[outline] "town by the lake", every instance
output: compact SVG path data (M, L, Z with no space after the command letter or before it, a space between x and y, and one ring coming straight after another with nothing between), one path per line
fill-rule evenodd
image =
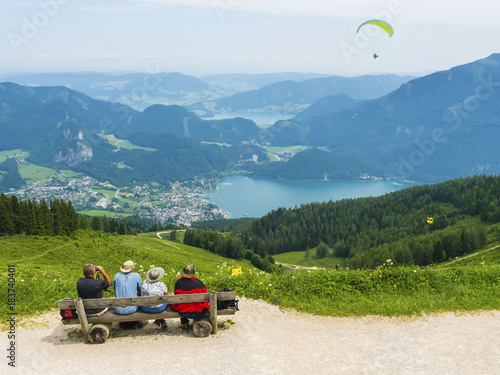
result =
M229 213L210 203L204 196L208 190L216 187L217 180L202 179L186 182L176 182L166 186L155 183L121 187L117 187L107 182L99 181L88 176L79 176L69 177L62 171L44 179L32 183L22 190L12 191L5 194L14 194L20 199L50 200L59 199L72 202L76 210L81 214L98 215L110 217L128 216L136 214L142 217L154 219L163 223L168 222L189 226L191 222L227 218Z

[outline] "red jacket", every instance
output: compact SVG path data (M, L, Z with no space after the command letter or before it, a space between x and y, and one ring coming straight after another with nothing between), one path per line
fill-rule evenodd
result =
M196 302L194 303L189 303L171 304L170 307L173 310L178 312L182 316L186 318L198 320L202 318L209 309L211 304L208 302ZM175 286L174 294L186 294L207 293L207 289L205 285L201 281L194 277L192 278L181 277L176 283Z

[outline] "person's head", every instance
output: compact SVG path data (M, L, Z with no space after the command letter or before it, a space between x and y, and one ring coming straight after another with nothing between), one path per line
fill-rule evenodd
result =
M147 280L151 282L155 282L158 281L164 276L165 272L163 268L159 267L155 267L148 270L148 271L146 275Z
M183 277L190 278L194 277L194 275L196 271L196 267L192 264L189 264L185 266L182 272L183 272Z
M136 264L132 260L128 260L120 267L120 271L124 273L127 273L132 272Z
M85 277L93 277L95 272L95 266L92 264L86 264L83 269L83 273Z

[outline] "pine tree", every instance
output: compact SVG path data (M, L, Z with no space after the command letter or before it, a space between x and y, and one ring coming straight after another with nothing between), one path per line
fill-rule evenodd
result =
M10 235L15 233L15 229L13 219L12 213L10 209L9 199L2 193L0 196L0 234L5 235Z

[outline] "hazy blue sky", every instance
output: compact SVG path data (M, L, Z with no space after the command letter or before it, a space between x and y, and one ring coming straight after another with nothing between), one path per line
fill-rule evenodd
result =
M310 72L350 76L379 73L425 73L445 69L481 58L500 51L500 0L344 0L98 0L0 0L0 73L23 71L99 71L180 72L197 76L220 73ZM392 38L375 27L362 29L362 34L356 34L356 28L363 22L374 17L389 21L395 30ZM380 57L373 60L372 53L377 53Z

